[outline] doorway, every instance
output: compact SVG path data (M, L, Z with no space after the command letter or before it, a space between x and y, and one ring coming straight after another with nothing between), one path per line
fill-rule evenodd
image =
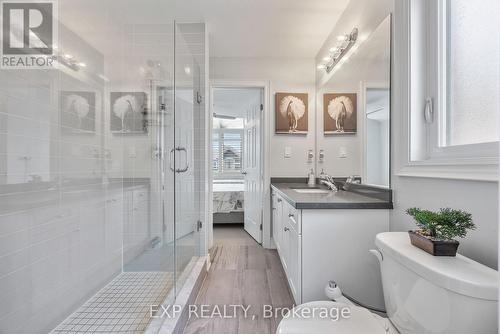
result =
M212 180L213 186L213 228L231 225L236 228L244 229L257 243L262 244L263 240L263 192L264 188L263 175L264 166L263 143L263 126L264 96L265 92L263 87L227 86L220 87L214 84L211 89L212 127Z

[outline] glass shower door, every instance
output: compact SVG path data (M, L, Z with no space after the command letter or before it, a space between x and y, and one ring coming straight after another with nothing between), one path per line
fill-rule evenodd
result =
M176 295L180 291L199 255L200 202L201 170L201 163L204 150L200 146L203 142L200 137L202 134L200 121L202 112L200 108L201 102L200 71L195 52L198 24L175 24L175 86L174 90L175 100L175 139L176 161L175 186L175 255Z
M124 191L127 210L124 210L123 233L123 270L127 279L136 281L145 286L150 286L155 293L146 292L154 297L154 303L167 301L172 303L175 296L175 281L174 190L175 180L173 147L175 122L174 117L174 33L172 23L151 25L139 23L126 26L127 35L125 49L129 51L122 55L123 68L138 68L137 73L131 73L127 83L146 97L143 113L139 117L143 115L144 127L143 131L127 131L115 137L121 141L122 151L123 180L130 183L130 191Z

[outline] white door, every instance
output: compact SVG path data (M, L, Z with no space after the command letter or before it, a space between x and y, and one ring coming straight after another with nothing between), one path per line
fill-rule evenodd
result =
M244 151L243 168L242 172L244 175L244 228L258 243L262 243L262 189L261 166L261 125L262 103L262 93L259 101L250 106L246 113L244 131Z

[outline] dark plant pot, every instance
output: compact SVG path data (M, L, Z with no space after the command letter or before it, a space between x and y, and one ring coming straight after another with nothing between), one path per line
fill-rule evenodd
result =
M413 231L409 231L409 233L411 244L421 249L434 256L456 256L457 250L459 245L459 241L438 240L434 240Z

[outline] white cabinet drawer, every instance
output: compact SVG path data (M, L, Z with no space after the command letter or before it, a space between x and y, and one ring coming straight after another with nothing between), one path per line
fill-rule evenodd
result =
M293 207L288 203L286 203L286 208L287 208L285 213L286 217L285 217L290 225L290 227L296 231L297 231L297 233L301 234L301 223L300 225L301 219L301 210L298 210Z

